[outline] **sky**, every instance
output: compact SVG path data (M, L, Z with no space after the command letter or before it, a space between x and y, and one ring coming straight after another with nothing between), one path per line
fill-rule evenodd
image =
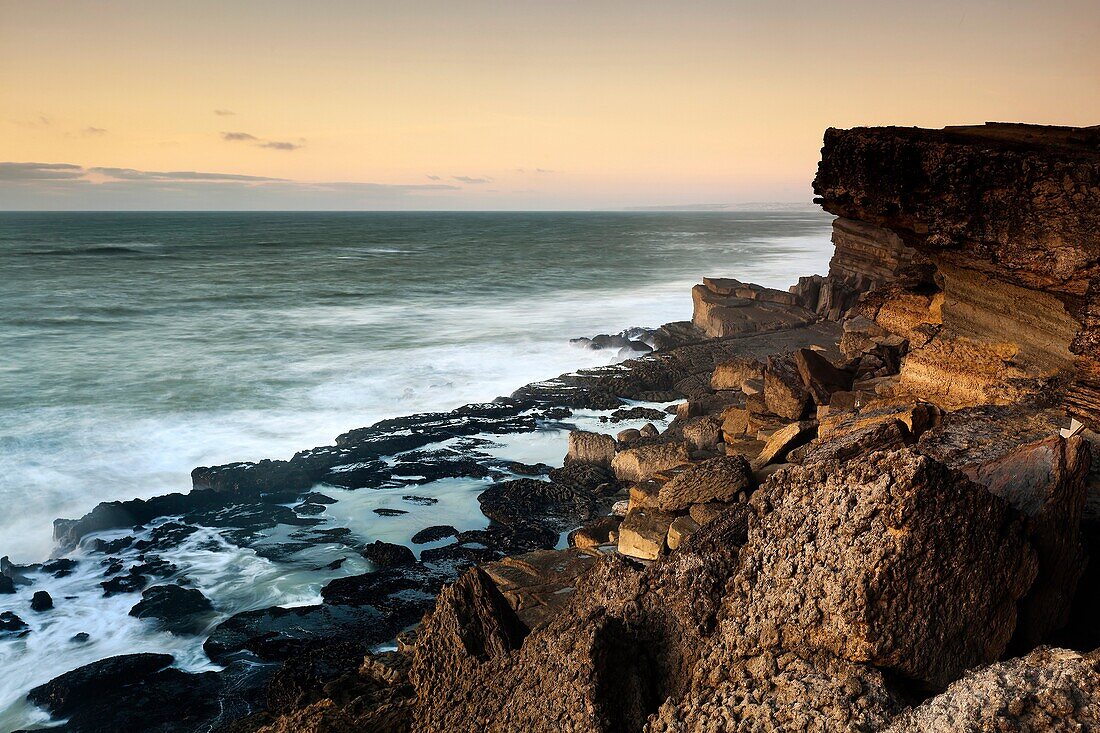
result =
M0 0L0 209L418 209L533 210L743 206L760 202L807 203L825 128L891 124L931 127L996 120L1071 125L1100 125L1100 2L1093 0L814 1L751 0L655 2L479 0L422 1Z

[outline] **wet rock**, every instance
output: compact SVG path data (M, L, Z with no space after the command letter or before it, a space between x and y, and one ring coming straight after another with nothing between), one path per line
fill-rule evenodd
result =
M400 627L392 628L379 611L368 606L323 605L288 608L275 607L240 613L231 617L217 626L203 645L204 650L214 663L224 664L237 658L267 661L282 661L294 654L325 644L339 642L379 643L392 637Z
M411 542L415 544L424 544L433 542L456 535L457 531L454 527L447 525L435 525L426 528L419 531L411 537Z
M804 416L811 397L792 358L786 357L769 357L764 379L764 401L769 412L785 419L797 420Z
M890 733L919 733L925 731L942 731L946 733L962 733L966 731L1003 731L1007 733L1024 733L1030 731L1083 731L1100 729L1100 660L1096 653L1086 655L1071 650L1041 647L1022 657L997 663L973 671L951 685L942 693L897 717L886 730Z
M582 527L571 532L568 536L569 547L588 548L617 543L617 535L618 529L623 517L612 515L610 516L602 517Z
M412 495L403 495L402 500L421 506L429 506L439 503L437 498Z
M14 582L11 578L5 575L0 575L0 594L12 594L16 592Z
M54 608L53 600L49 593L45 591L36 591L33 595L30 606L33 611L41 613L50 610Z
M377 567L392 567L415 564L416 558L412 551L407 547L382 541L375 541L364 548L362 555Z
M618 479L624 481L641 481L660 471L667 470L690 460L686 446L681 443L664 443L629 448L616 454L612 463L612 467Z
M0 612L0 638L11 636L22 636L30 632L26 623L18 616L10 611Z
M598 506L596 497L588 491L555 483L526 479L496 483L477 497L483 514L494 521L507 525L538 521L564 529L594 517Z
M634 408L616 410L608 417L607 421L612 422L620 422L624 420L637 420L662 421L666 418L666 414L660 410L639 406ZM600 421L604 421L603 416Z
M686 510L692 505L710 502L729 502L735 500L740 493L751 490L753 483L749 462L741 456L722 456L703 461L679 473L659 488L659 507L665 512L678 512Z
M138 592L145 588L148 584L148 577L142 574L135 572L133 568L125 574L118 575L106 581L99 583L103 589L105 597L109 597L117 594Z
M728 599L730 618L710 659L715 664L735 654L733 648L778 646L803 654L820 651L894 672L936 688L945 686L971 667L993 661L1003 653L1016 628L1016 604L1030 588L1037 574L1038 559L1028 540L1024 521L1010 505L959 473L911 450L872 454L865 460L787 469L772 476L750 501L759 516L741 553L738 593Z
M305 502L294 507L294 511L298 514L308 516L315 516L323 513L326 509L324 505L315 503L311 503Z
M408 511L404 510L389 508L377 508L372 511L378 515L384 517L393 517L408 514Z
M618 531L618 549L621 554L645 560L655 560L665 549L669 527L674 519L674 515L649 507L632 507L620 525Z
M198 589L184 588L174 584L154 586L142 591L142 600L131 608L129 615L139 618L157 620L163 628L177 634L198 633L211 618L214 609L210 601Z
M384 462L376 460L368 461L336 466L321 476L321 482L333 486L350 489L371 488L386 485L390 478L388 467Z
M67 558L61 558L43 564L42 570L56 578L62 578L71 575L78 563L75 560Z
M70 642L77 644L84 644L91 640L90 634L86 632L79 632L70 638Z
M170 666L175 661L171 655L142 653L111 657L76 669L30 691L27 696L31 702L46 709L54 716L65 717L77 711L86 701L98 698L111 698L117 688L141 682L153 674Z
M615 453L615 441L611 436L587 431L574 430L569 433L569 447L565 462L591 463L600 466L610 466Z
M600 490L602 486L614 482L615 478L609 467L587 463L569 463L562 467L549 470L548 477L551 482L561 485L594 492Z

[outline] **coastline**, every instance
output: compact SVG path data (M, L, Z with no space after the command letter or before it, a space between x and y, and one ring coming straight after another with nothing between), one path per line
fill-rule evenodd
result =
M82 518L56 524L58 540L72 546L91 533L119 533L94 549L108 561L104 592L143 591L143 614L166 624L201 623L211 610L189 587L157 591L170 549L197 534L187 525L219 526L242 547L284 558L307 547L352 547L370 565L325 581L314 602L244 611L212 626L202 649L221 670L187 672L166 655L125 655L93 663L32 690L30 697L75 731L216 729L235 733L307 731L626 730L1019 730L1100 725L1099 572L1088 556L1100 551L1099 470L1090 457L1100 438L1095 344L1100 172L1096 130L991 125L937 131L884 128L827 131L815 192L834 215L831 270L781 291L728 278L706 278L692 288L693 320L628 335L657 348L646 356L529 385L496 402L378 422L286 460L195 468L192 493L101 505ZM318 519L340 504L324 487L395 501L355 507L399 520L408 506L438 507L443 499L417 487L454 480L487 521L479 527L434 526L418 556L397 542L355 543ZM551 460L508 461L507 439L551 430L568 438ZM143 704L170 699L178 708L168 713ZM1050 264L1051 249L1081 267ZM4 566L13 585L25 569ZM64 563L34 572L66 573Z

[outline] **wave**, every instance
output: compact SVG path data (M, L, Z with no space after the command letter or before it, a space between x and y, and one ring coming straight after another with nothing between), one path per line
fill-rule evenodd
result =
M66 249L32 250L25 250L19 254L35 256L71 257L94 256L141 257L163 257L170 256L165 253L136 248L117 245L105 245Z

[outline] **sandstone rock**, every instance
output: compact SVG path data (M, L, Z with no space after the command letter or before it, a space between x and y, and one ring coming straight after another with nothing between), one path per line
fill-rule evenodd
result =
M673 520L669 527L666 543L670 550L674 550L678 549L682 542L699 528L699 524L689 516L680 516Z
M1006 733L1025 733L1033 731L1086 731L1100 729L1100 659L1095 652L1087 655L1065 649L1041 647L1022 657L997 663L973 671L951 685L942 693L897 717L887 729L888 733L922 733L929 730L956 733L975 731L1002 731Z
M693 419L683 426L682 432L685 439L695 450L714 450L721 437L721 423L710 415Z
M617 479L624 481L642 481L660 471L688 462L689 458L686 446L681 443L661 443L626 449L616 454L611 464Z
M692 323L709 337L718 338L787 329L810 323L815 320L815 314L797 305L788 305L732 295L721 295L710 290L704 285L696 285L692 290L694 308Z
M754 358L736 357L720 363L716 366L711 379L711 387L715 390L741 390L744 384L751 380L761 380L764 376L764 364Z
M651 480L647 480L631 486L629 492L629 505L631 509L638 507L642 507L659 508L659 494L661 486L658 482Z
M643 427L639 429L639 433L642 438L650 438L657 437L661 432L651 423L646 423Z
M831 395L836 392L849 390L852 385L852 375L837 368L824 357L815 351L808 349L800 349L794 353L794 362L803 383L807 388L816 405L824 405L829 404Z
M940 417L939 412L935 407L926 403L915 403L903 401L895 402L884 400L873 400L853 409L834 411L831 405L829 412L821 421L819 427L819 437L823 440L839 438L845 435L861 431L872 426L897 420L903 423L908 431L916 438L921 436L936 424Z
M484 565L483 569L515 612L521 623L529 630L541 628L564 611L572 596L579 577L589 571L602 555L589 548L574 547L564 550L542 550L511 557Z
M568 537L568 542L571 547L588 548L617 543L617 530L622 521L622 516L611 515L606 517L602 517L570 533ZM612 539L614 535L616 539Z
M764 399L768 411L778 416L792 420L798 420L804 415L810 396L792 359L769 357L764 379Z
M675 516L651 507L635 507L630 510L619 527L618 549L621 554L645 560L655 560L665 549L669 527Z
M770 436L761 451L751 462L753 468L758 469L770 463L782 460L790 450L810 441L815 436L817 429L817 422L808 420L793 423L777 431Z
M1006 502L943 465L908 449L841 464L829 463L780 471L755 493L751 502L759 516L742 551L737 593L727 599L730 616L717 637L723 640L708 657L716 665L735 648L783 648L803 655L822 650L856 663L870 664L934 687L944 687L972 666L991 662L1003 653L1016 627L1016 603L1029 590L1037 572L1037 556L1027 541L1024 521Z
M798 450L804 451L800 457L799 464L806 465L826 461L845 462L875 452L886 450L892 451L904 448L912 442L911 434L905 424L895 418L871 424L860 429L835 437L815 440Z
M590 463L603 466L610 466L616 450L614 439L607 435L583 431L575 430L569 433L569 445L566 462Z
M797 299L792 293L784 291L768 288L751 283L746 283L730 278L715 278L703 277L703 286L713 293L725 296L733 296L753 300L778 303L786 305L797 305Z
M724 454L728 456L742 456L751 461L760 453L766 442L756 439L755 437L747 438L736 440L731 440L727 438L724 444Z
M735 500L739 494L752 489L751 469L748 461L742 456L721 456L704 461L685 470L660 487L658 499L660 508L667 512L678 512L686 510L692 505L714 501L727 502Z
M689 507L689 517L701 526L707 524L719 516L727 512L736 505L734 502L723 502L714 501L698 504L694 504Z

